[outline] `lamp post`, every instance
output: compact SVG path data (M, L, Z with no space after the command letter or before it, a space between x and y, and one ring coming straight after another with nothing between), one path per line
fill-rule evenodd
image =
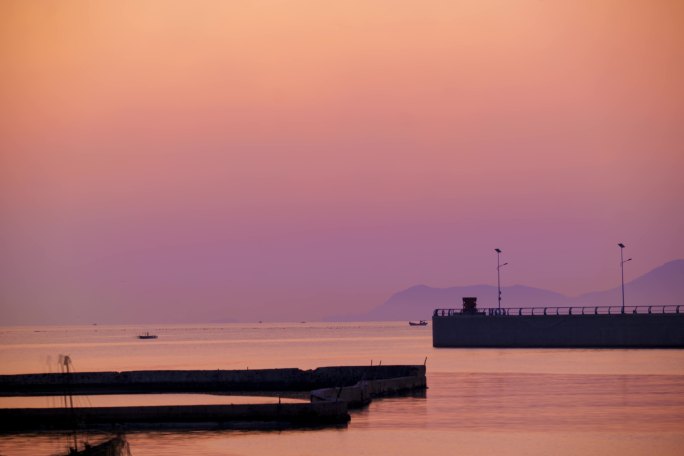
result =
M621 286L622 302L621 313L625 314L624 313L625 309L625 302L624 281L624 264L627 262L632 260L632 258L625 260L623 258L623 251L626 245L622 243L617 243L620 248L621 264L620 262L621 270Z
M501 307L501 301L502 297L500 281L500 269L504 266L508 264L508 263L501 264L500 261L500 254L502 253L501 249L497 248L495 248L495 250L497 254L497 276L498 298L498 308L500 311Z

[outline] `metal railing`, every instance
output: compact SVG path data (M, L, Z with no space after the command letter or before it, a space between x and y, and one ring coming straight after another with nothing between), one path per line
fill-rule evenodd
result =
M473 312L465 312L461 309L435 309L433 315L443 317L461 315L513 316L579 315L606 315L629 314L684 314L684 305L655 305L653 306L625 306L624 310L621 306L573 306L551 307L532 307L500 308L487 308L477 309Z

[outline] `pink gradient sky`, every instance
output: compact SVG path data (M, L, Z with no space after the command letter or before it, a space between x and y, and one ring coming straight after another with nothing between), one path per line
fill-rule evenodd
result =
M504 285L525 284L573 295L615 286L619 278L617 241L628 244L627 280L684 254L684 177L684 2L659 0L548 2L534 0L402 1L165 1L33 2L7 0L0 3L0 324L246 320L312 320L329 315L360 312L382 303L392 293L419 283L440 287L496 282L494 247L504 249Z

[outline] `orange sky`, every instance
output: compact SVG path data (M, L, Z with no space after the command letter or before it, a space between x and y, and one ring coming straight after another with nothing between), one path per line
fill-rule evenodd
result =
M138 303L145 319L153 319L160 303L176 300L179 318L209 319L219 311L245 319L314 318L377 306L393 292L418 283L443 286L494 282L493 247L502 247L511 263L505 280L572 294L615 286L617 242L626 242L635 258L626 272L631 278L671 259L684 257L682 207L684 147L684 3L677 1L389 1L149 1L51 2L5 1L0 4L0 242L0 299L8 322L23 321L27 312L42 312L49 321L79 317L116 319L120 303ZM190 298L202 301L202 311L182 308Z

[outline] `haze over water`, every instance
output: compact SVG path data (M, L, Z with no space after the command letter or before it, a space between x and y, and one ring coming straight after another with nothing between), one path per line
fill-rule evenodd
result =
M130 432L128 436L134 456L163 454L252 455L268 454L291 455L465 454L560 455L592 454L619 455L676 455L684 444L684 351L678 350L573 350L433 349L430 328L410 327L404 322L374 323L331 323L196 325L144 327L111 326L1 328L0 337L1 373L38 372L55 369L57 354L71 354L77 371L152 369L232 369L282 367L312 368L329 365L384 363L421 364L427 356L429 388L424 396L390 398L375 401L366 409L353 413L348 428L278 432L199 431L191 432ZM38 435L0 436L0 455L50 454L63 448L64 439L59 435ZM135 336L145 329L160 335L157 341L140 341ZM126 397L125 403L152 403L148 396Z

